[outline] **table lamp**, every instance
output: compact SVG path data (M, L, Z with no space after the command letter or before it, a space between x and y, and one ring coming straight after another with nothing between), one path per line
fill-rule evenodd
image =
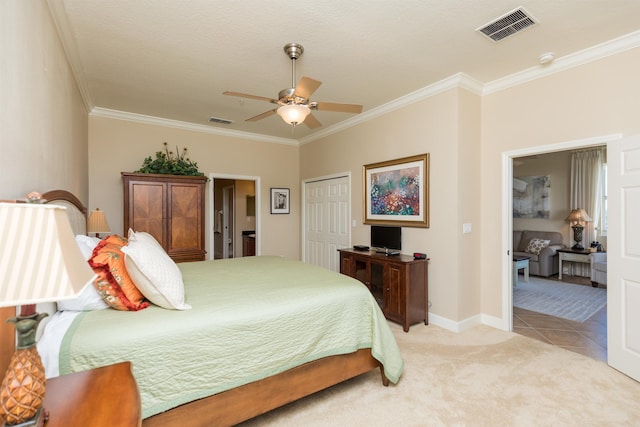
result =
M0 419L4 421L4 426L41 426L46 416L42 406L45 390L45 375L43 366L36 348L36 333L38 322L47 315L36 313L35 304L72 298L96 278L78 247L64 206L24 203L0 203L0 294L0 308L21 305L21 314L7 321L14 323L17 333L17 345L0 387Z
M584 222L591 222L592 218L588 215L584 209L573 209L569 215L565 220L569 222L576 222L572 227L574 233L574 237L575 245L571 248L574 250L585 250L581 243L583 238Z
M106 217L104 212L98 208L90 213L87 225L87 233L95 233L95 237L100 237L99 234L101 233L106 234L110 233L110 228L107 222Z

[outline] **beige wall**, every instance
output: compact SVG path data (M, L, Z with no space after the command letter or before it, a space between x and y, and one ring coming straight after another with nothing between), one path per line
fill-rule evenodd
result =
M280 255L295 259L300 259L300 181L298 163L298 147L289 145L258 142L194 131L95 116L89 116L89 170L90 210L98 207L105 211L113 232L123 233L123 189L120 172L125 171L130 172L138 169L146 156L155 156L155 151L163 151L163 142L167 142L170 147L188 148L188 157L198 163L200 171L209 174L252 176L260 177L261 213L260 235L262 255ZM291 189L291 215L269 215L269 187L287 187ZM210 182L207 186L206 215L207 231L211 227L209 198ZM209 245L209 233L205 233L208 249Z
M502 244L502 153L520 149L562 143L618 133L632 135L640 133L640 121L638 117L640 104L640 48L631 50L483 97L482 102L482 147L481 151L482 191L481 207L482 227L481 275L482 281L482 312L490 316L501 317L501 271L503 262L508 255Z
M2 18L0 29L0 42L2 46L0 62L0 84L2 89L0 99L0 199L24 199L27 193L33 190L43 192L55 189L66 189L77 195L84 204L88 201L87 128L87 113L44 0L19 1L15 0L0 1L0 14Z
M461 220L479 225L479 149L480 101L478 97L460 89L454 89L301 147L301 179L307 179L344 172L351 172L352 217L358 223L352 230L352 243L369 244L370 227L363 224L362 197L362 165L430 152L430 229L403 227L402 253L426 252L431 260L429 268L429 298L432 303L431 313L446 319L456 319L480 312L479 299L479 279L472 274L479 269L475 256L461 257L477 252L478 234L461 235Z
M553 231L562 232L564 244L570 245L569 224L564 221L570 211L570 179L571 151L560 151L562 152L551 153L524 158L517 163L514 159L513 177L549 175L550 179L550 215L548 219L534 218L513 218L513 230Z

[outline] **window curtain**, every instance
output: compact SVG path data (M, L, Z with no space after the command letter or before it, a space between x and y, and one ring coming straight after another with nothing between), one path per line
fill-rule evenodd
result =
M604 163L606 162L606 147L598 147L598 148L579 150L572 153L571 160L571 184L570 201L571 209L584 209L592 219L592 222L586 223L583 233L582 245L587 249L591 242L597 239L597 232L596 227L600 223L604 186L604 180L602 175ZM582 266L582 275L589 275L588 266ZM573 239L573 232L571 236Z

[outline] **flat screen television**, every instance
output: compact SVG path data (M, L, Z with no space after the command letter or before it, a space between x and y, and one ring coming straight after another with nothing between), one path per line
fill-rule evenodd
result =
M374 250L383 251L401 251L401 227L397 226L379 226L371 225L371 246Z

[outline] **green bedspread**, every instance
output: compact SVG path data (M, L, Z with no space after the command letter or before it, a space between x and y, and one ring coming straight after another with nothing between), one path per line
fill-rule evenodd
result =
M403 360L386 320L368 290L359 282L346 276L300 262L278 257L264 256L178 264L184 277L186 300L193 308L186 311L168 310L153 306L138 312L124 312L108 309L83 313L77 317L64 338L60 354L60 374L75 372L126 360L131 361L142 399L143 419L179 405L279 373L291 368L326 356L350 353L362 348L372 348L372 355L383 364L385 375L396 384L403 370Z

